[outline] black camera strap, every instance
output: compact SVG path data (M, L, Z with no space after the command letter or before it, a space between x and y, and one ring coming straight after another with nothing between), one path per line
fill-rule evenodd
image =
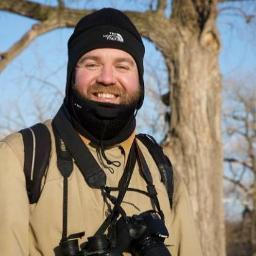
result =
M164 221L164 215L160 207L159 201L157 196L157 192L153 183L152 175L151 174L149 168L143 155L136 141L136 153L138 157L139 168L141 176L143 177L147 184L147 189L150 196L152 205L156 207L163 221Z
M95 236L102 234L103 234L110 225L114 224L120 214L122 214L121 215L125 213L122 209L121 204L126 193L131 179L136 161L135 139L131 147L127 162L125 167L124 172L119 182L118 187L118 192L119 190L118 196L115 201L114 206L112 210L110 215L108 216L99 228L95 234Z
M173 193L174 189L173 176L173 167L169 157L166 156L162 148L151 135L147 134L137 134L136 137L137 138L146 146L149 152L153 158L157 166L160 173L161 178L161 182L165 185L168 195L171 208L172 208L173 202Z
M106 181L106 175L92 155L88 148L86 147L77 133L72 126L68 117L68 113L63 105L53 120L53 128L55 133L56 143L56 148L58 160L57 165L63 177L63 229L62 240L67 239L68 193L68 180L73 168L73 158L83 175L85 180L89 186L103 190L104 190ZM121 206L124 197L128 189L136 161L138 159L140 173L147 183L147 189L152 202L153 207L155 205L163 221L164 219L163 211L161 211L159 202L157 197L157 193L153 184L152 177L144 157L135 140L134 141L130 150L127 162L122 176L118 184L118 195L114 203L114 206L111 212L97 231L95 235L103 234L109 226L114 225L120 215L126 214L125 213ZM112 199L111 198L113 204L113 197Z
M73 127L69 119L69 114L64 105L60 109L57 114L53 120L53 126L58 132L58 133L64 142L67 148L75 161L85 180L88 185L93 188L100 188L106 184L106 175L105 173L96 161L91 153L80 137L76 130Z
M67 235L68 217L68 178L72 172L73 168L73 159L74 159L88 185L95 188L99 188L105 185L106 180L106 176L105 174L89 151L89 150L84 144L79 136L72 126L68 118L68 114L65 110L63 105L53 120L52 124L56 142L57 165L63 177L63 224L62 237L61 242L62 242L68 239ZM84 234L80 233L72 235L80 237Z
M58 167L64 179L63 200L63 231L62 240L67 239L67 232L68 188L68 178L72 172L73 166L72 158L74 159L89 186L96 188L104 189L106 180L106 175L92 155L88 148L86 147L77 133L72 126L68 118L68 114L63 105L53 120L53 128L55 133L56 143L56 148L58 160ZM118 218L119 214L123 214L124 212L121 207L121 204L130 182L136 161L135 142L134 142L131 147L127 162L122 176L119 182L118 187L119 192L112 211L96 233L104 233L107 228Z
M67 238L68 208L68 178L71 174L73 169L73 162L72 157L66 147L64 142L61 138L56 129L53 129L55 136L56 149L57 159L57 166L63 177L63 222L62 237L61 241L65 241Z

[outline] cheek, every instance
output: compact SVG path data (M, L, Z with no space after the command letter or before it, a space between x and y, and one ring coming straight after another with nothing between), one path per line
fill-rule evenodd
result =
M80 91L86 91L90 84L91 79L92 80L90 76L86 72L78 70L75 75L75 88Z
M122 79L123 81L123 85L128 93L134 93L138 91L140 87L139 80L138 76L136 75L132 75L128 76Z

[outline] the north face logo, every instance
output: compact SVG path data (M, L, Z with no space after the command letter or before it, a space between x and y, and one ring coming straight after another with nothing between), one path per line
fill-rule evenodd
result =
M108 40L122 42L124 42L124 40L121 34L113 32L109 32L108 34L103 35L103 38L106 38Z

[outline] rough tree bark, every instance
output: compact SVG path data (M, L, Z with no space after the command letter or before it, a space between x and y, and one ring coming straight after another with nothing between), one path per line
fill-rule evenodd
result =
M157 11L148 11L144 13L126 12L136 24L143 35L153 41L164 55L170 76L170 99L171 115L170 128L165 145L166 152L170 155L176 170L182 174L187 184L192 198L195 215L199 228L202 247L204 256L225 256L224 223L224 218L222 200L222 154L220 122L221 118L221 86L218 62L218 57L220 44L218 34L216 30L217 0L173 0L172 17L167 19L164 15L164 10L166 6L166 0L159 1ZM73 26L79 18L88 11L74 10L67 8L62 4L58 7L51 7L22 0L1 0L0 9L12 12L36 19L40 22L38 26L43 26L48 23L45 32L58 27L68 27ZM25 38L26 43L22 47L13 49L1 54L0 65L0 72L9 62L13 58L33 39ZM14 50L14 55L10 54Z
M222 201L222 163L223 159L221 137L221 84L218 65L219 41L215 26L216 20L216 1L173 1L173 18L178 27L179 35L174 38L176 47L171 54L172 62L170 68L172 76L171 88L172 92L170 98L172 114L170 128L170 134L169 141L166 145L175 162L175 166L183 175L187 182L192 199L193 205L199 225L203 254L207 256L216 255L225 256L224 227L223 221L224 215Z

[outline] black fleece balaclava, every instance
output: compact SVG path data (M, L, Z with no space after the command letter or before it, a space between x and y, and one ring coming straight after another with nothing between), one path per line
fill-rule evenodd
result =
M135 119L134 115L135 111L141 107L144 97L143 64L143 60L145 49L140 35L136 28L130 20L125 14L118 10L110 8L105 8L88 15L82 18L77 24L73 33L68 42L68 60L67 75L66 94L64 102L70 114L74 126L84 135L90 139L93 143L108 146L113 145L125 139L131 134L135 127ZM75 67L78 61L85 53L97 48L113 48L122 50L130 54L134 59L138 69L140 85L140 97L138 101L133 104L127 105L121 105L106 103L95 102L80 97L74 89L74 77Z

